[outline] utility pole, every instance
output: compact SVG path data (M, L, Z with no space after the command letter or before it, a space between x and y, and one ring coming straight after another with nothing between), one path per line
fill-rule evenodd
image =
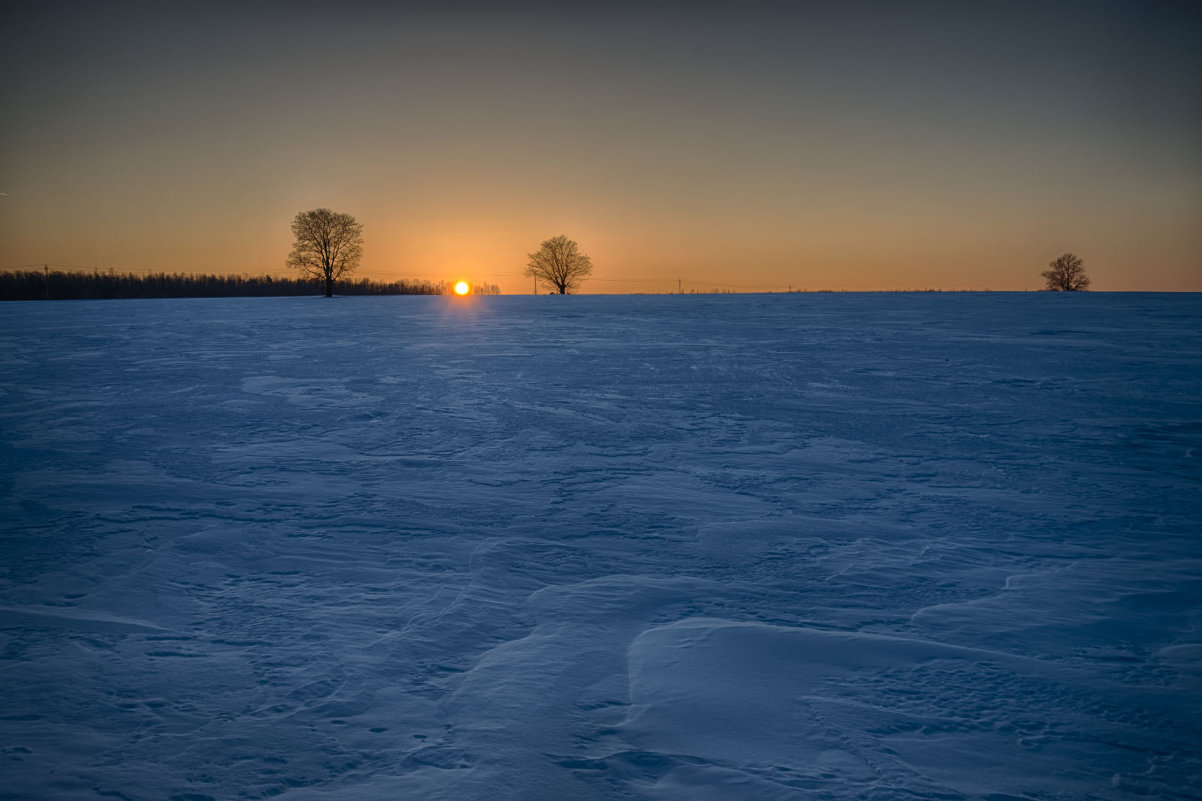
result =
M681 285L681 281L678 277L678 294L682 294Z
M48 265L44 264L45 288L45 299L50 300L49 278L48 273Z

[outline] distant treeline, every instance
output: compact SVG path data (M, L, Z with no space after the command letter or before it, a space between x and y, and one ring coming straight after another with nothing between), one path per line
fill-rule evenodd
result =
M0 300L82 300L86 299L289 296L324 295L323 281L304 278L249 277L232 275L200 275L175 273L137 274L132 273L45 271L0 271ZM446 282L406 280L384 282L362 279L357 281L345 280L337 282L336 293L343 295L440 295L449 292ZM473 286L473 294L499 294L499 287L493 283Z

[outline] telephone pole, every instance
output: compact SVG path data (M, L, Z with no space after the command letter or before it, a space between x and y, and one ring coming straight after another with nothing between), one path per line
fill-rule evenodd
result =
M48 265L44 264L45 290L45 300L49 300L50 298L49 278L48 273Z

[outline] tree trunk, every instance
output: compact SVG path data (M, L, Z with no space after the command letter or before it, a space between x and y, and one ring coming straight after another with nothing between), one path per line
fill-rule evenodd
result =
M333 293L333 279L330 277L325 277L325 283L326 297L332 297Z

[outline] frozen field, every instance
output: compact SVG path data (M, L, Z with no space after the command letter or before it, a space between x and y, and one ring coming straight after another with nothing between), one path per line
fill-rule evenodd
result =
M599 799L1182 799L1202 797L1202 295L1027 294L733 296L257 299L4 304L0 319L0 798L192 801L257 798L560 801Z

